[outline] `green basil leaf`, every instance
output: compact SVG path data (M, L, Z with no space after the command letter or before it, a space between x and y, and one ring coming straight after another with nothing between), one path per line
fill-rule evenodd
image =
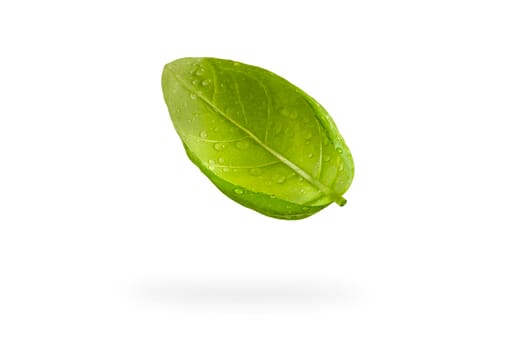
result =
M349 150L331 118L324 108L310 96L284 79L264 69L232 61L213 58L183 58L165 65L162 77L162 86L165 100L175 128L190 159L222 192L242 205L269 216L282 219L299 219L308 217L334 202L342 206L346 201L342 196L350 186L354 172L353 160Z

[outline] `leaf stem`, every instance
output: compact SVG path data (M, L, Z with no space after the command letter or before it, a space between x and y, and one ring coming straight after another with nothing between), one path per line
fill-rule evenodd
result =
M343 207L347 202L347 201L344 197L340 196L340 197L334 199L335 202L341 207Z

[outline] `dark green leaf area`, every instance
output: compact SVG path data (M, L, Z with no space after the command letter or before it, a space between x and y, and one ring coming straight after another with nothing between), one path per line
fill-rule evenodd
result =
M342 197L353 179L353 162L349 151L330 116L318 103L302 91L284 79L266 70L232 61L209 58L184 58L166 65L163 75L164 96L174 125L184 144L192 161L228 196L242 204L270 216L285 218L301 218L312 214L334 201L340 204L346 202ZM291 206L297 206L292 210L284 210Z

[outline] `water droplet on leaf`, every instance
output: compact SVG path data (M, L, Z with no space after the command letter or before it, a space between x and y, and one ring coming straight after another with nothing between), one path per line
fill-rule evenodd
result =
M242 141L244 140L235 142L236 149L237 148L241 150L244 150L248 148L249 147L249 143L246 141Z
M251 168L249 171L249 173L253 176L260 176L262 174L262 170L259 168Z
M235 188L234 191L236 194L243 194L244 192L244 190L240 188Z
M213 146L213 148L217 151L221 151L225 149L226 145L225 143L215 143Z
M282 184L286 182L286 177L284 176L278 176L276 180L276 181L278 184Z

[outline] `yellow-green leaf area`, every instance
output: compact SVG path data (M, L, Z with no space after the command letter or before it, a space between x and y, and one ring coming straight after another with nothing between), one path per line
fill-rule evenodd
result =
M270 216L285 219L298 219L311 215L333 202L343 205L346 201L342 196L350 186L354 171L353 161L349 150L328 113L310 96L286 80L264 69L232 61L213 58L183 58L170 63L165 66L162 78L164 97L174 125L190 158L219 189L234 200L245 206Z

